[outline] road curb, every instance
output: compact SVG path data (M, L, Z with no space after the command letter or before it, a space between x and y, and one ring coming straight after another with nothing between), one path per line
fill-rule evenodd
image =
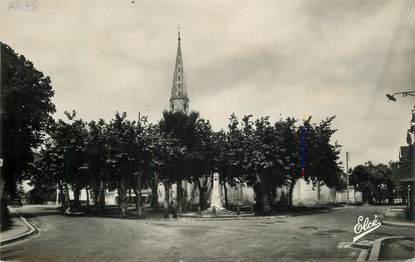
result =
M207 221L238 220L260 220L273 219L286 218L307 215L321 213L327 213L333 211L349 208L350 207L344 206L339 206L341 207L336 207L332 208L317 210L306 211L290 214L281 215L265 216L246 215L236 216L223 216L213 217L183 216L179 217L179 219L188 220L203 221Z
M415 223L403 222L396 221L392 221L385 219L388 217L392 217L386 214L389 214L391 209L393 209L394 208L389 208L384 212L383 213L383 217L382 224L384 225L400 227L415 227Z
M314 210L306 211L295 213L286 216L288 216L293 217L298 216L314 214L323 213L328 213L334 211L341 210L349 208L351 208L351 206L338 206L340 207L335 207L329 208L331 207L324 209Z
M38 233L39 231L37 227L27 221L27 219L22 216L21 216L19 212L15 210L15 211L19 216L19 217L26 225L29 229L28 231L22 234L12 237L8 239L2 240L0 242L0 246L4 246L15 242L21 240Z
M382 223L382 224L390 226L403 227L415 227L415 224L413 223L398 222L388 221L383 220Z
M263 220L272 219L285 218L290 217L286 215L282 215L280 216L250 216L230 217L182 217L178 218L181 220L200 221L219 221L238 220Z
M404 239L408 237L402 236L395 236L393 237L388 237L380 238L374 241L373 244L372 248L369 255L368 261L378 261L379 255L380 255L380 251L382 247L382 242L387 239Z

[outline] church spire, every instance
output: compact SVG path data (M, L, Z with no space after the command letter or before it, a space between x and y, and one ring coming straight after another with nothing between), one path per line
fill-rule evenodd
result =
M170 111L175 112L182 112L187 114L189 109L188 108L189 99L188 99L186 86L184 76L184 71L181 47L181 43L180 26L178 32L178 45L176 59L174 74L173 79L171 96L170 101Z

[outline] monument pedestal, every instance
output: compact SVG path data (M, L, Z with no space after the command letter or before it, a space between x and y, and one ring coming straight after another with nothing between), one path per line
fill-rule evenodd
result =
M213 183L211 199L211 204L209 208L208 207L208 211L211 211L214 206L216 211L223 210L224 210L221 199L220 194L219 173L214 173L213 176Z

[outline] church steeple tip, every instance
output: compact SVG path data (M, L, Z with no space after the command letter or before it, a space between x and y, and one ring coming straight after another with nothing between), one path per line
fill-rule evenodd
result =
M188 107L189 101L187 94L187 90L185 81L183 61L180 41L181 41L180 27L178 27L178 45L176 59L175 67L172 86L172 91L170 101L170 111L175 112L182 112L187 114L189 109Z

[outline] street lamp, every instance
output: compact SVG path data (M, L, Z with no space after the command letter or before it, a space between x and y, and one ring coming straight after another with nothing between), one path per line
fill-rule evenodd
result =
M415 91L401 91L403 92L398 92L391 94L386 94L386 97L391 101L397 101L395 97L395 95L401 94L404 98L405 97L409 95L410 96L415 96Z

